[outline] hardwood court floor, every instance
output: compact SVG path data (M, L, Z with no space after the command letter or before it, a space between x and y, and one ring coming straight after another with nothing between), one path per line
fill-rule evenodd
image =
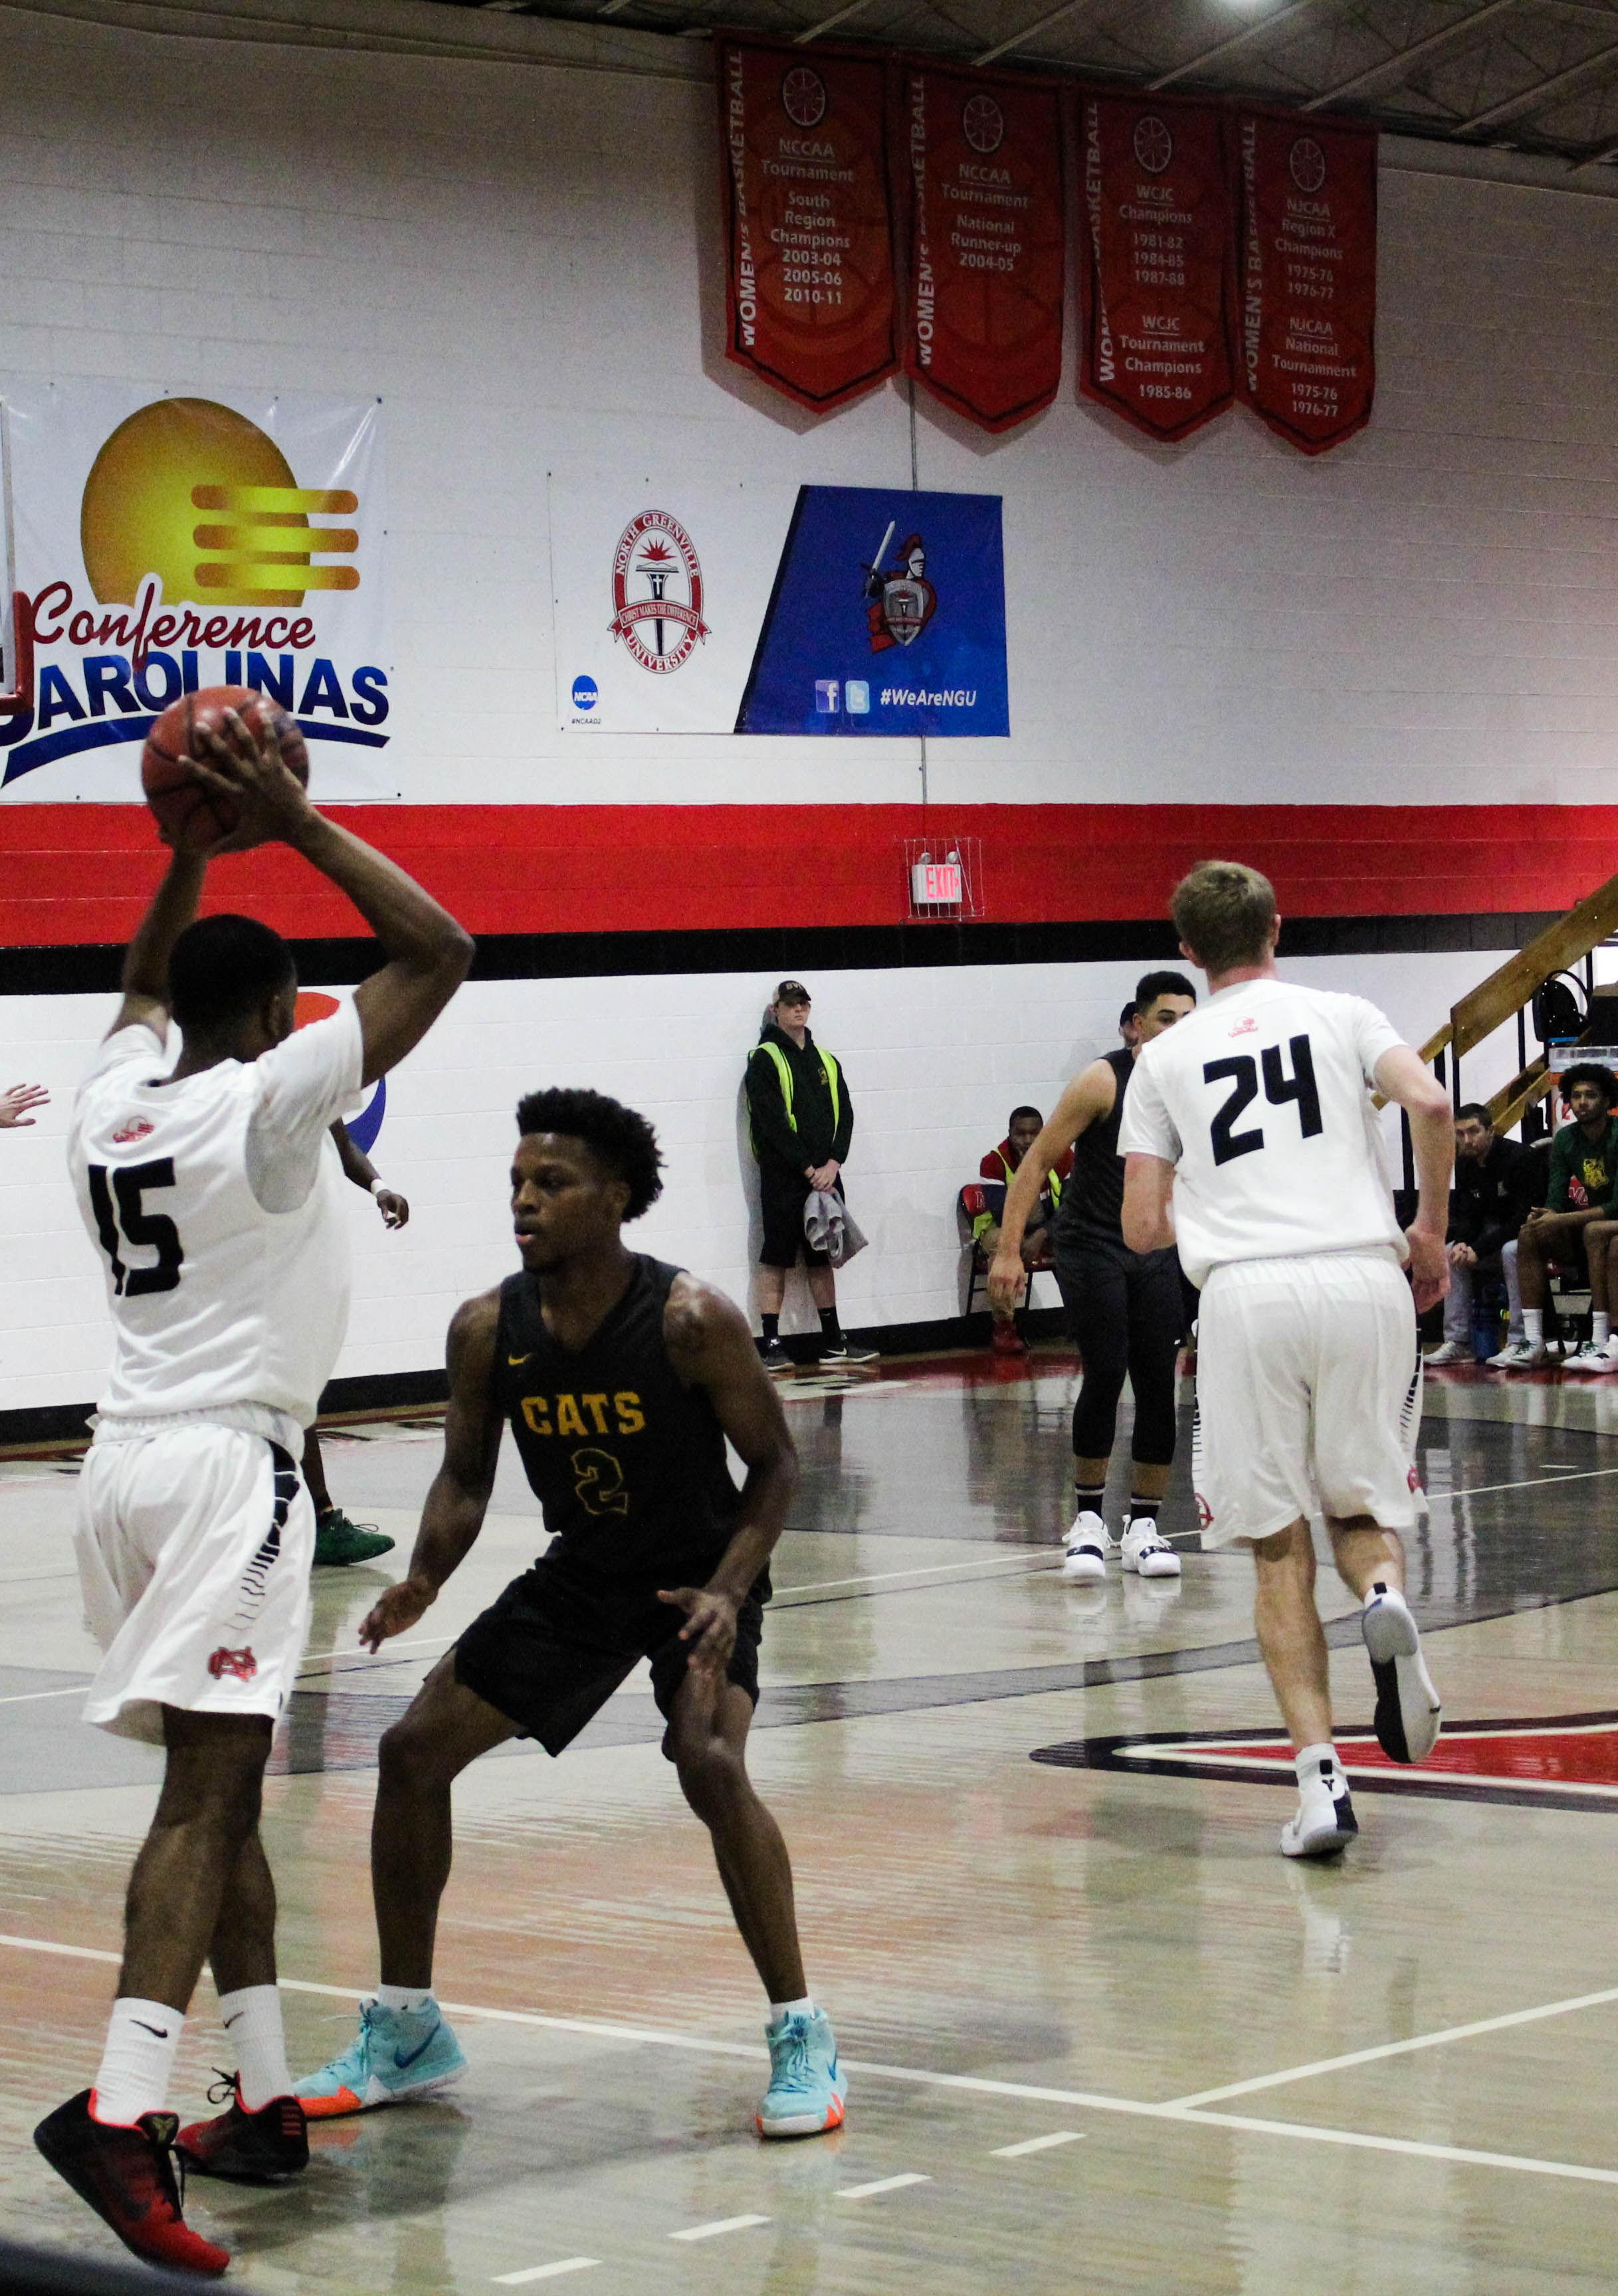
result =
M1072 1374L1060 1356L1023 1370L962 1357L788 1390L808 1478L777 1566L752 1767L792 1844L812 1988L834 2015L851 2076L847 2129L831 2139L765 2148L751 2121L764 2072L759 1998L697 1825L683 1807L643 1677L559 1763L525 1747L484 1760L462 1781L439 1977L472 2064L450 2099L317 2128L309 2174L288 2193L192 2184L194 2219L239 2251L232 2279L252 2291L478 2292L562 2277L599 2294L1101 2296L1107 2291L1242 2296L1516 2296L1612 2286L1618 2219L1618 1955L1612 1945L1618 1797L1618 1382L1429 1381L1423 1465L1433 1504L1411 1570L1458 1768L1356 1782L1362 1838L1339 1868L1299 1870L1276 1851L1293 1789L1273 1773L1207 1774L1273 1754L1274 1711L1251 1638L1249 1562L1197 1552L1183 1476L1164 1520L1187 1552L1179 1589L1127 1580L1070 1589L1056 1574ZM88 1662L67 1543L72 1472L21 1463L0 1470L1 2192L8 2229L86 2255L119 2251L31 2152L33 2120L93 2075L118 1945L122 1881L152 1805L156 1759L77 1721ZM375 1968L365 1861L375 1737L449 1638L535 1551L536 1512L508 1459L481 1546L417 1634L372 1662L353 1635L387 1568L318 1574L315 1640L267 1797L293 2064L307 2070L344 2044ZM438 1449L429 1424L367 1429L330 1444L328 1473L349 1509L407 1541ZM1368 1721L1369 1677L1345 1596L1331 1582L1340 1726ZM186 2034L173 2102L193 2115L224 2052L205 1985ZM1583 1723L1523 1739L1499 1726L1568 1716Z

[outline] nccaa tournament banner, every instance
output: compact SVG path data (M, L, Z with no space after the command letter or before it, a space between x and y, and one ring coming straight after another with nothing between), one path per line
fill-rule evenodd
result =
M1233 201L1220 115L1215 108L1154 95L1138 98L1086 94L1080 104L1087 254L1081 275L1080 390L1156 439L1182 439L1232 403L1235 383L1231 336Z
M1241 179L1241 374L1244 398L1269 427L1305 453L1318 454L1342 442L1368 422L1374 402L1377 139L1375 132L1261 112L1236 116Z
M149 386L89 379L0 381L0 409L12 552L4 690L17 696L0 714L0 794L22 800L139 800L139 750L155 715L186 693L218 685L248 685L272 696L298 718L311 751L311 792L319 801L398 796L385 760L391 705L382 588L383 496L378 402L227 392L219 397L152 394Z
M727 242L727 357L807 407L825 412L873 388L899 365L883 62L728 37L717 45Z
M1018 424L1052 403L1061 381L1064 256L1060 111L1056 90L1037 82L916 65L904 72L903 135L910 182L908 312L904 370L941 400L991 432Z

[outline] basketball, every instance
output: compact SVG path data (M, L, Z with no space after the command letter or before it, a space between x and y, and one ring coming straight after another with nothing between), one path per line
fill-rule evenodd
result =
M153 723L144 745L141 766L142 786L149 806L168 839L180 849L204 850L235 831L240 811L231 800L209 790L192 772L184 760L197 754L196 744L207 732L223 733L226 711L235 710L256 737L272 726L279 737L282 760L307 788L308 777L308 752L302 733L290 713L253 689L223 685L187 695L169 705Z

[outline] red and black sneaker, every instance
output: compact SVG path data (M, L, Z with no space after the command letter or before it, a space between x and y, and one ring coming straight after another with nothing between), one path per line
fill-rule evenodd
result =
M308 2166L308 2148L304 2109L297 2097L289 2095L272 2099L261 2108L249 2112L241 2103L239 2075L220 2073L209 2094L210 2103L229 2102L226 2111L213 2120L187 2126L179 2132L176 2148L190 2169L202 2174L256 2184L276 2184L289 2180Z
M148 2112L132 2127L95 2121L89 2111L93 2091L86 2089L57 2109L35 2128L34 2142L45 2160L101 2218L132 2252L152 2264L213 2276L224 2273L230 2261L229 2251L209 2242L185 2224L172 2158L178 2118L170 2112Z

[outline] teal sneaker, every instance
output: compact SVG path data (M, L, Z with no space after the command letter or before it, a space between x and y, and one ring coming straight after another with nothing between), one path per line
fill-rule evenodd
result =
M349 2048L314 2074L295 2084L293 2091L309 2120L344 2116L436 2092L458 2080L467 2067L464 2055L434 2000L430 1999L419 2012L394 2011L373 2000L361 2005L359 2033Z
M842 2125L848 2082L839 2065L834 2036L829 2018L818 2009L811 2013L795 2013L766 2031L772 2067L770 2085L756 2117L760 2135L775 2139L821 2134Z

